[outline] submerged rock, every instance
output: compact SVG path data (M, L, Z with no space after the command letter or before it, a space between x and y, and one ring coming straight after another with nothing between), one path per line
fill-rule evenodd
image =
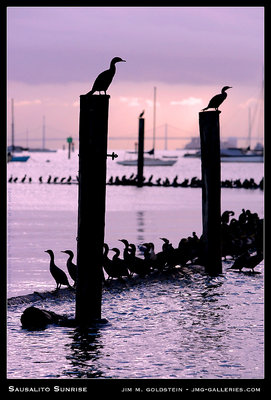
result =
M51 311L43 310L32 306L27 308L26 308L21 316L21 321L23 328L31 329L35 329L44 328L49 324L62 324L67 321L67 318L55 313Z

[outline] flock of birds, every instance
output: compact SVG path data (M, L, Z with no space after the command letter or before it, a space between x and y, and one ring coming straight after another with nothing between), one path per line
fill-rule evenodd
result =
M175 176L172 181L166 177L165 179L159 178L153 182L153 174L147 179L143 176L143 186L152 186L175 187L202 187L202 180L196 177L192 177L191 180L185 178L182 182L178 182L178 175ZM221 182L221 187L228 188L238 188L255 189L259 188L263 190L264 181L263 179L257 184L253 178L248 179L244 179L242 183L240 179L232 180L227 179ZM131 177L127 177L124 174L120 179L117 175L115 178L112 175L106 184L110 185L137 185L137 175L131 173Z
M143 177L143 186L158 187L156 186L169 187L188 187L197 188L202 187L202 180L196 177L192 177L190 180L186 178L181 182L178 182L178 174L171 181L168 177L164 178L159 178L153 181L153 174L149 178ZM236 188L255 189L259 189L263 190L264 184L264 179L262 178L258 185L253 178L249 179L244 179L243 183L240 179L232 180L227 179L221 181L221 187L226 188ZM136 186L138 181L137 175L133 173L128 177L124 174L120 179L117 175L116 177L111 176L107 182L107 186L108 185ZM71 176L59 178L60 177L53 177L50 175L44 180L42 176L39 177L39 183L56 184L78 184L79 177L77 175L75 179ZM31 177L27 177L26 174L20 179L17 177L10 176L8 180L9 183L32 183L33 181Z
M79 178L76 175L76 179L73 179L71 175L67 177L64 177L60 178L56 176L57 177L53 177L50 175L44 180L45 179L41 176L38 178L40 184L44 183L51 184L67 184L78 183ZM22 179L17 178L19 177L14 177L11 175L8 180L9 183L31 183L33 182L32 177L27 177L26 173L22 178Z
M161 251L156 252L153 242L148 242L138 245L138 249L143 256L136 256L137 249L135 243L130 243L125 239L118 240L124 245L121 258L121 250L116 247L110 248L106 242L103 246L103 259L102 266L107 275L107 279L103 276L104 283L116 278L120 280L124 278L130 278L135 274L141 277L147 276L155 272L162 273L193 264L203 265L202 256L202 237L198 237L194 231L188 238L182 238L175 249L167 238L160 238L163 242ZM221 217L221 256L225 260L229 257L234 260L232 265L228 269L241 271L243 268L247 268L254 272L254 268L263 260L263 219L260 219L257 213L251 213L251 211L243 209L237 219L233 217L235 213L232 211L224 211ZM73 286L70 285L67 275L63 270L56 266L54 254L53 250L46 250L50 257L50 272L55 280L58 289L63 285L71 288L76 286L77 274L77 266L73 263L74 253L70 250L61 251L68 255L67 264L67 268L69 275L73 282ZM110 259L109 255L109 250L114 253Z

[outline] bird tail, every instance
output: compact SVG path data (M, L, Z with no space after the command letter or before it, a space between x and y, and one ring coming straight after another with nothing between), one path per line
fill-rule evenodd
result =
M93 94L94 92L94 90L89 91L86 95L89 96Z
M208 109L210 107L207 107L203 109L200 111L204 111Z

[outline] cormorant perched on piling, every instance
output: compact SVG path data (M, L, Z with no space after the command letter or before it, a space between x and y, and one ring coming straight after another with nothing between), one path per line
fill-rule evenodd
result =
M210 108L215 108L215 110L218 110L218 108L225 99L226 99L227 95L226 90L227 90L232 87L226 86L225 85L222 89L220 94L216 95L210 100L208 106L205 108L201 110L204 111Z
M44 251L47 252L50 256L50 272L54 279L55 279L57 286L56 290L57 289L58 289L62 286L60 285L65 285L71 288L71 286L68 281L68 279L66 273L55 265L54 260L54 255L53 251L49 249L49 250Z
M67 260L67 268L70 276L74 282L74 286L76 284L77 272L77 266L72 262L74 255L73 251L70 250L60 251L69 255L69 258Z
M99 92L104 91L104 95L106 92L114 77L116 70L115 64L118 62L127 62L119 57L114 57L111 61L109 69L104 71L103 72L99 74L94 83L91 91L87 93L87 95L91 95L98 90L100 95L101 93Z
M145 110L143 110L139 116L139 118L142 118L144 114Z

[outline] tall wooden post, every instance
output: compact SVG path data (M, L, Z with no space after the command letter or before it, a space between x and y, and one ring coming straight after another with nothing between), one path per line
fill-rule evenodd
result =
M139 124L138 143L138 157L137 172L137 176L138 180L137 181L137 185L138 187L142 187L143 185L143 180L144 160L144 118L139 118Z
M101 318L102 280L103 275L102 266L102 261L104 237L105 213L106 179L107 140L108 130L108 121L109 95L81 95L80 100L79 145L79 176L78 215L77 260L78 276L76 290L76 321L79 326L89 326L92 321Z
M206 271L211 275L215 276L222 272L221 251L221 236L220 232L221 226L221 182L220 155L220 136L219 115L220 111L199 112L199 121L201 144L201 157L202 179L202 211L203 233L203 260Z
M15 143L14 130L14 99L11 99L11 113L12 117L11 128L11 151L14 151L15 147Z

